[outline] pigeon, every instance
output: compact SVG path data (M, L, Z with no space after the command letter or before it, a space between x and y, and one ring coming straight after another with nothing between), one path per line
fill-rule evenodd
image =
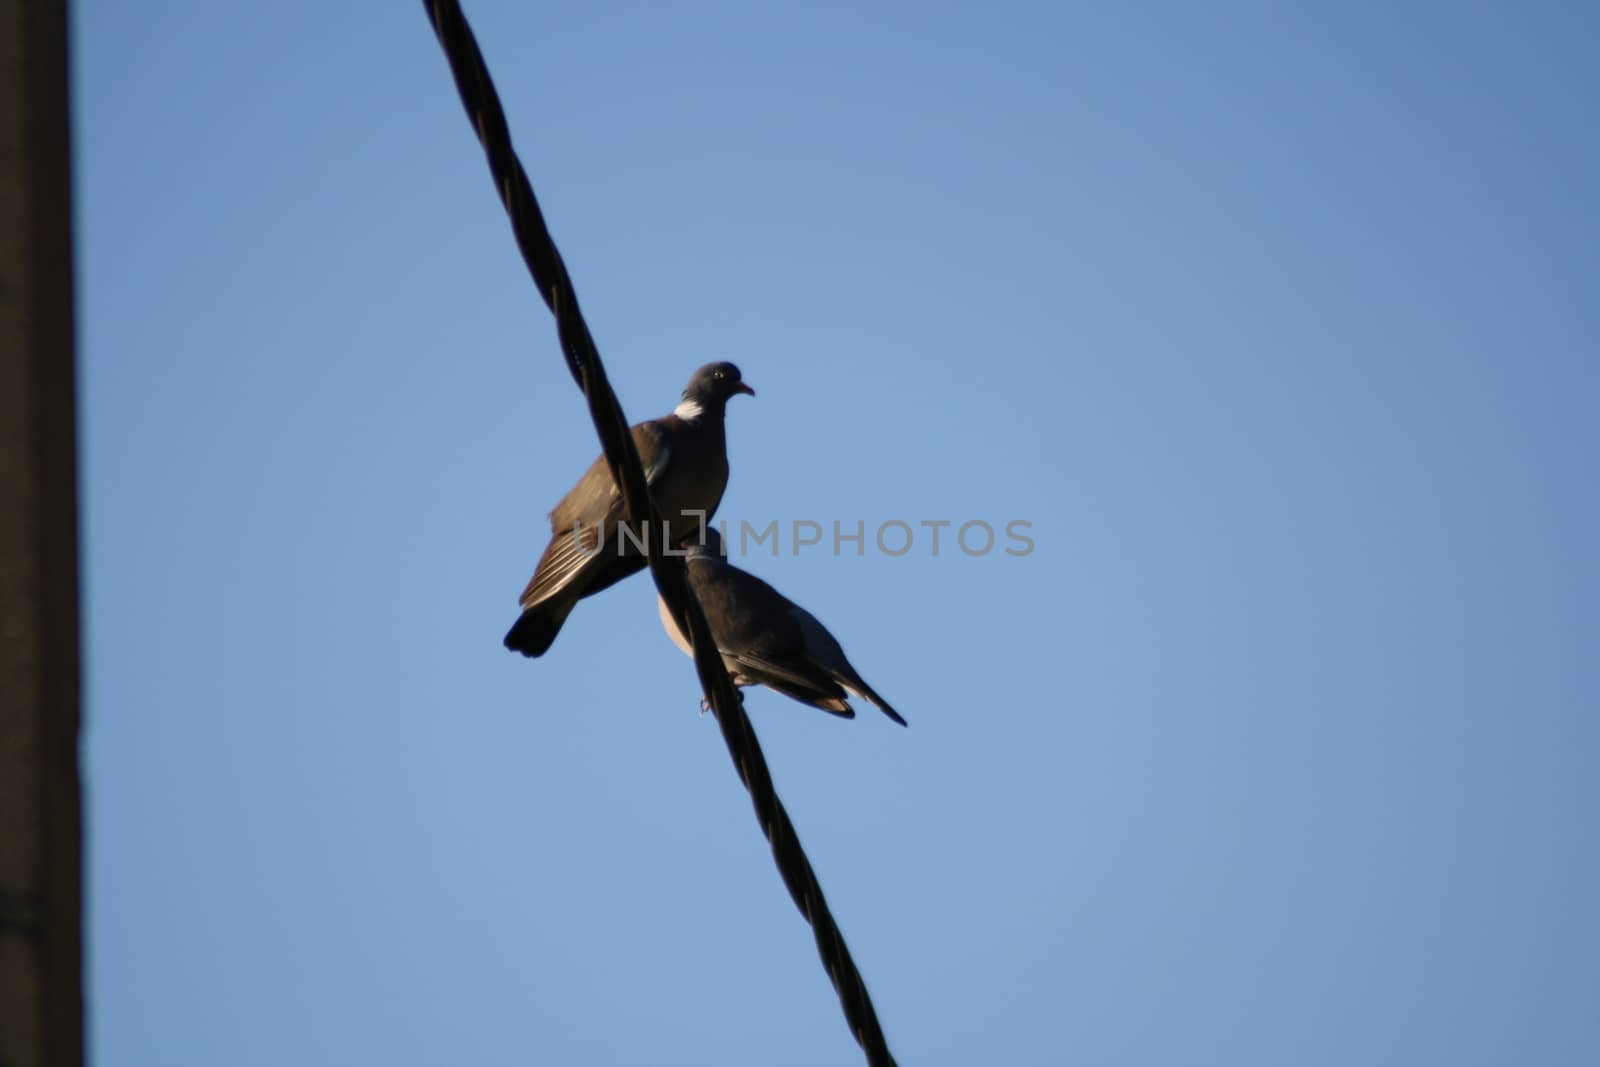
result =
M505 637L505 647L532 658L546 653L578 601L595 594L646 567L640 523L624 524L625 504L602 455L549 514L553 534L519 601L522 612ZM634 426L631 431L655 506L669 528L668 543L675 545L696 534L718 508L728 477L724 415L726 402L735 394L755 395L733 363L717 362L700 367L689 381L676 408L666 416Z
M760 579L726 561L719 532L708 525L699 541L686 547L688 580L700 603L724 665L736 686L763 685L806 704L849 719L856 714L846 698L851 694L866 699L903 727L907 721L864 681L850 663L836 639L815 617ZM666 603L658 598L659 614L667 635L684 652L692 656L692 648Z

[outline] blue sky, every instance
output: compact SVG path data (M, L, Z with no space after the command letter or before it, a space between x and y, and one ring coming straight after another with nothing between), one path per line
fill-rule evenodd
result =
M730 405L730 522L1029 521L1031 555L790 551L742 561L828 622L865 676L912 722L841 721L761 690L746 699L775 776L904 1064L1587 1064L1600 1059L1596 748L1600 213L1597 16L1587 5L696 5L475 3L468 6L533 179L630 418L665 414L698 363L732 358L761 395ZM548 657L530 663L500 648L554 502L598 451L419 4L121 5L95 0L74 7L86 575L92 1053L100 1067L397 1064L807 1064L860 1060L684 659L659 631L649 581L637 577L582 605Z

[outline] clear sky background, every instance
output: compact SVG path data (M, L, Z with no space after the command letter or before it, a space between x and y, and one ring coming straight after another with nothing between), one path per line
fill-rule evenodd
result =
M902 1064L1573 1065L1600 1063L1600 868L1596 838L1600 351L1600 15L1583 4L1078 5L530 3L468 4L524 157L631 419L665 414L698 363L732 358L761 395L730 405L729 521L1031 521L1031 556L933 554L926 529L903 558L811 548L741 561L822 617L911 728L866 710L847 723L760 690L746 704ZM419 3L126 3L75 4L75 88L86 546L91 1044L99 1067L855 1063L861 1060L683 656L662 636L644 576L582 604L549 656L530 663L499 644L546 536L545 513L598 451Z

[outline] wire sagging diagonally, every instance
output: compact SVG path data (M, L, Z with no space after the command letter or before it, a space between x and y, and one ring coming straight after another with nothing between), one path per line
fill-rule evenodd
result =
M541 296L553 313L567 367L584 394L612 476L623 494L629 523L647 517L653 529L660 520L650 496L628 423L613 392L564 263L550 235L527 175L513 148L502 106L466 17L455 0L424 0L424 5L448 61L466 112L482 144L496 189L507 212L519 248ZM661 552L655 538L646 540L649 569L660 593L693 645L695 668L736 769L749 794L780 873L798 909L811 925L817 948L852 1031L872 1067L893 1067L894 1062L867 990L823 895L819 882L777 793L755 732L717 652L700 606L689 587L683 558Z

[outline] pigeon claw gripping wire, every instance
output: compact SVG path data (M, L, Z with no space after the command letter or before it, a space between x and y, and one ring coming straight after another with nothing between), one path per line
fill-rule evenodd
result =
M700 713L702 716L708 712L714 710L712 703L709 698L703 696L700 701L699 706ZM743 693L736 690L736 695L741 706L743 705L744 697Z

